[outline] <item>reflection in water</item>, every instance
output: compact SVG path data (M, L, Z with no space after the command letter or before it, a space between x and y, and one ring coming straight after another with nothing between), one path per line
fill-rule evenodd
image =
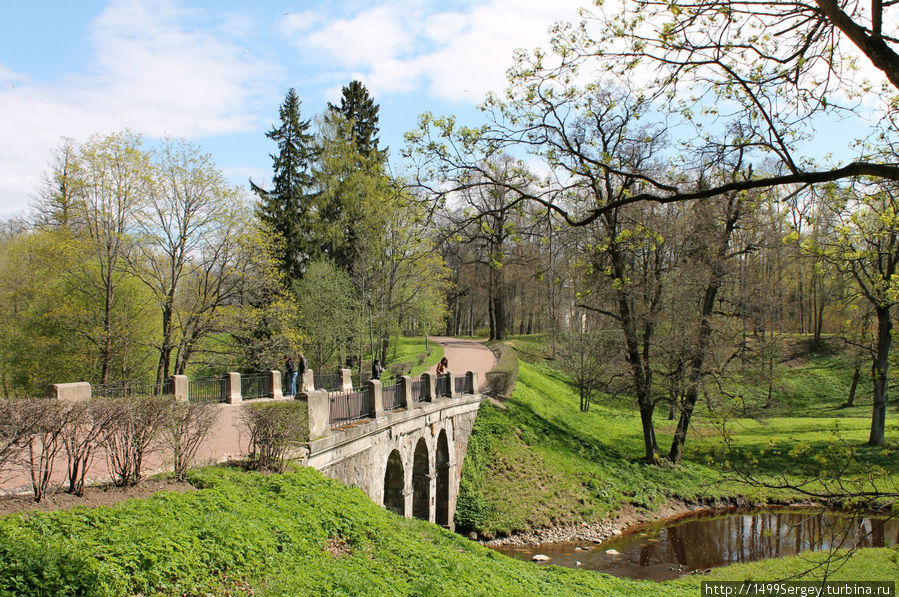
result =
M589 546L587 551L575 544L549 544L525 547L499 547L499 551L515 557L530 559L533 554L540 553L550 556L550 564L573 567L580 561L583 568L598 570L618 576L661 580L675 577L694 571L735 563L790 556L806 551L860 547L884 547L899 543L899 520L849 516L831 512L802 509L786 509L720 513L711 512L680 519L665 526L665 521L639 528L628 534L598 546ZM620 555L607 554L606 550L616 550Z

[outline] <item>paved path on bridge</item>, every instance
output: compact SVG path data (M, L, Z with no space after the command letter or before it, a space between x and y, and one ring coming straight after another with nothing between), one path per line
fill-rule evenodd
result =
M437 336L429 339L443 346L445 355L449 364L449 370L456 375L469 371L477 372L480 388L484 388L486 383L486 373L494 368L496 361L494 353L481 342L472 340ZM436 369L436 364L429 372L434 373Z

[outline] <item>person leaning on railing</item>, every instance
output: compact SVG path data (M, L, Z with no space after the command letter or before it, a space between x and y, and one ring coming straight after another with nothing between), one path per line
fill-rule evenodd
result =
M443 375L447 373L448 367L448 359L445 357L443 357L438 364L436 370L436 375Z

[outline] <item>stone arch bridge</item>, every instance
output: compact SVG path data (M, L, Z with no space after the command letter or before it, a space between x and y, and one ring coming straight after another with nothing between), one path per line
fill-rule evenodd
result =
M430 521L452 529L463 461L482 397L478 392L477 373L469 372L463 376L423 374L418 381L404 376L396 386L384 389L378 381L370 381L365 391L352 394L317 391L308 391L310 436L306 464L331 477L361 488L373 501L398 514Z
M310 438L298 456L308 465L331 477L361 488L372 500L401 515L428 520L452 529L462 467L470 436L481 402L477 371L462 375L425 373L415 380L407 376L400 377L396 385L384 387L376 380L367 382L361 390L354 390L349 369L340 371L339 391L316 390L312 373L307 371L297 397L307 401ZM198 456L199 461L215 462L243 456L246 452L241 440L241 405L245 398L240 374L233 372L214 382L214 397L220 404L220 420ZM292 399L283 395L280 371L270 371L256 376L265 380L260 386L263 397L252 397L259 401ZM82 383L51 385L50 394L57 399L76 400L90 399L92 392L90 384ZM167 389L178 399L191 400L191 383L185 376L175 376ZM149 468L165 470L166 464L158 459ZM10 489L15 490L27 479L11 480Z

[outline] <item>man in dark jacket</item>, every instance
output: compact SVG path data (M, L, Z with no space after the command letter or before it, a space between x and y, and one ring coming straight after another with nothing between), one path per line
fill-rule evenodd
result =
M289 355L285 355L285 366L287 378L288 396L295 396L296 392L296 388L297 372L295 362Z

